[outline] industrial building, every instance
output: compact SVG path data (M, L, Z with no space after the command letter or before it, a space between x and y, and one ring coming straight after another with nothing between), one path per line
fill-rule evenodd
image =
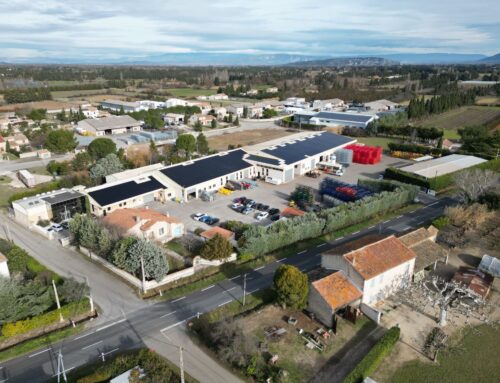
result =
M85 195L78 191L71 189L61 189L51 192L43 193L33 197L28 197L12 202L15 219L26 226L34 225L43 220L58 222L64 221L69 219L75 214L85 212Z
M454 154L426 161L420 162L400 168L400 170L427 178L431 178L451 173L472 167L474 166L488 161L478 157L466 155Z
M80 134L99 136L121 134L133 132L137 132L141 130L141 123L128 115L121 115L119 116L111 116L98 119L86 119L78 122L77 130Z
M305 111L305 112L294 113L294 122L299 123L305 123L314 125L333 126L342 126L362 128L366 128L369 123L379 118L375 115L355 113L333 112L323 111L316 113Z

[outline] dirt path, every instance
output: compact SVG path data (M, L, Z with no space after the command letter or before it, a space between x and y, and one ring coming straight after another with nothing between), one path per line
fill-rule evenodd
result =
M382 336L386 332L385 328L379 326L373 330L360 342L348 348L342 350L330 359L327 363L315 376L311 381L311 383L333 383L342 382L345 378L363 358Z

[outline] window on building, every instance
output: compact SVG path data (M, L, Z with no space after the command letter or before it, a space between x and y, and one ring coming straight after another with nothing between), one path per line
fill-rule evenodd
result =
M165 232L163 227L161 227L158 232L160 236L164 235L164 231Z

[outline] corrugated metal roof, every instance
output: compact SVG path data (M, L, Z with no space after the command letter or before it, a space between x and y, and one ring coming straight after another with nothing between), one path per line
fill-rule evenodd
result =
M89 119L83 120L97 130L115 129L131 127L132 126L138 126L141 124L137 120L127 115L120 116L114 116L106 117L98 119Z
M498 258L485 254L482 259L480 264L478 268L482 271L487 273L495 277L500 277L500 261Z
M366 123L374 117L372 115L356 114L352 113L330 112L320 112L312 117L318 118L350 122Z
M454 154L426 161L421 162L400 168L401 170L429 178L447 174L477 165L487 161L481 158L473 156Z

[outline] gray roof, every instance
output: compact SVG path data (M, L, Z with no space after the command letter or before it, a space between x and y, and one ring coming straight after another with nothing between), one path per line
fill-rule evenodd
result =
M369 122L374 116L369 115L349 113L333 112L320 112L312 117L334 120L350 122L365 123Z
M400 168L401 170L429 178L451 173L474 166L487 161L484 159L478 157L465 155L452 154L450 155L426 161L420 162Z
M123 115L119 116L114 116L106 117L98 119L85 119L84 121L95 129L97 130L118 129L132 127L140 126L139 122L133 118L127 115Z
M84 197L84 194L77 192L73 190L68 190L70 191L65 191L61 193L51 195L41 198L45 201L51 205L68 201L72 200L77 198Z
M495 277L500 277L500 261L498 258L485 254L482 259L478 269Z

